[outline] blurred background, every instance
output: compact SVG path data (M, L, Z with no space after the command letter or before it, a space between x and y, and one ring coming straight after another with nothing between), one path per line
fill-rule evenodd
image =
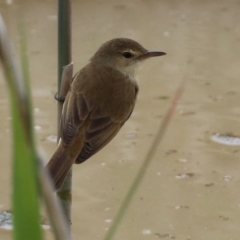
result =
M74 0L72 4L72 44L74 67L74 73L82 68L102 43L113 38L120 37L132 38L140 43L147 49L165 51L167 55L160 58L155 58L144 63L138 73L140 90L136 107L132 116L114 140L105 148L85 163L74 167L72 226L74 239L103 239L114 217L152 142L180 82L186 79L186 85L184 93L178 104L176 112L141 185L114 239L118 240L127 239L228 240L238 240L240 235L240 192L239 188L240 156L239 150L240 134L240 80L240 26L240 0L210 0L206 1L200 0L131 0L96 0L88 1ZM28 50L36 134L38 146L45 153L46 159L50 158L56 146L56 128L57 106L54 96L57 89L57 1L0 0L0 11L8 27L8 30L17 51L19 39L17 29L19 18L23 18L27 34ZM0 211L11 209L11 135L8 90L0 67ZM0 239L11 240L11 231L0 228ZM53 239L50 230L46 230L46 239Z

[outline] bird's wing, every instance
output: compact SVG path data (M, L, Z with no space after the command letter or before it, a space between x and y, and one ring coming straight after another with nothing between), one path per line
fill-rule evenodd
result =
M103 118L102 118L91 120L89 127L87 129L85 141L84 145L81 152L77 158L75 162L76 163L78 164L83 162L101 149L108 143L112 140L112 139L118 132L124 123L116 122L111 121L111 119L107 117Z
M126 121L120 122L115 122L109 117L103 114L99 107L97 108L87 100L85 99L84 95L79 93L73 94L69 92L64 103L62 114L61 123L61 138L65 146L69 146L74 143L74 139L81 127L86 128L84 135L84 144L82 149L79 155L76 160L76 163L82 163L106 145L118 132L124 123Z
M62 112L60 127L61 131L61 138L65 146L67 146L71 145L75 137L78 132L80 127L82 127L88 118L89 114L91 111L93 107L90 103L86 101L83 95L83 94L76 93L74 94L70 91L67 96L65 100Z

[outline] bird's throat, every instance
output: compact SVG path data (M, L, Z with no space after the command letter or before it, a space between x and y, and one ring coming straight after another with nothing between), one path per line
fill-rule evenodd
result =
M135 71L137 67L137 64L133 64L135 65L131 65L122 67L118 66L119 67L115 68L127 77L135 84L137 82L135 78Z

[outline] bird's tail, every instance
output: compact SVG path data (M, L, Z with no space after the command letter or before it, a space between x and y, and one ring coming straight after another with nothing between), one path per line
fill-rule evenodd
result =
M75 159L71 156L71 154L70 149L69 149L65 147L60 143L57 149L50 160L46 167L50 175L53 182L53 184L55 188L55 190L58 190L61 186L65 179L73 164Z

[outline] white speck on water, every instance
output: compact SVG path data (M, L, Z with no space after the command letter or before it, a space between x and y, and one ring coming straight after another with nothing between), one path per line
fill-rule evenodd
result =
M187 175L185 174L179 174L174 177L178 179L183 179L187 177Z
M55 142L56 144L57 140L57 136L55 135L49 135L49 137L48 135L46 139L51 142Z
M12 225L4 224L0 226L0 228L7 230L12 230L13 228L13 226Z
M106 219L105 222L108 223L112 222L112 219Z
M191 177L195 176L194 175L193 173L181 173L175 176L176 179L183 179Z
M48 225L42 224L42 228L46 230L50 229L50 226Z
M181 162L184 163L188 161L186 159L182 159L182 158L177 161L179 162Z
M228 181L232 180L232 176L230 175L226 175L222 178L226 181Z
M101 166L106 166L106 163L101 163Z
M8 211L4 211L0 212L0 228L3 229L8 230L12 230L13 228L13 224L12 213Z
M222 144L234 146L239 146L240 144L240 137L232 135L233 134L222 134L216 133L212 135L211 138L212 141Z
M34 111L35 113L40 112L40 108L34 108Z
M111 209L108 207L103 210L108 211Z
M38 125L35 125L34 128L36 130L40 130L42 127Z
M142 234L145 235L150 235L152 233L150 229L143 229Z

